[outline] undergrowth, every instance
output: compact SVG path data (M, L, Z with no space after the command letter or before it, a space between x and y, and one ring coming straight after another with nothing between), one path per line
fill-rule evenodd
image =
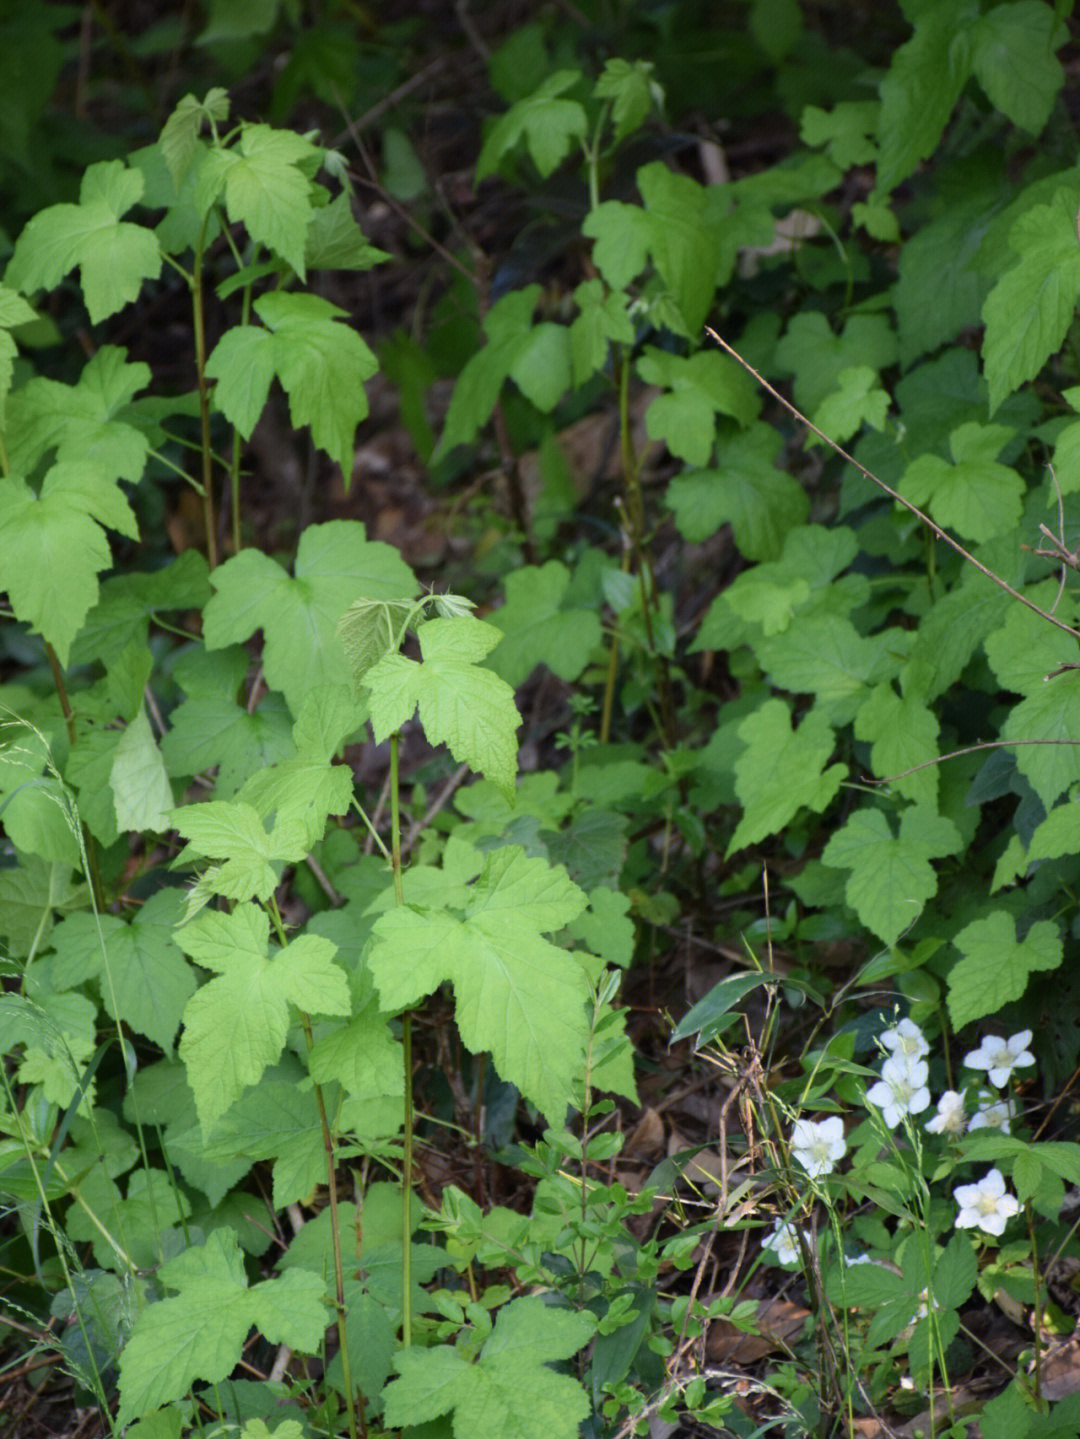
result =
M0 802L2 1308L8 1383L55 1385L113 1434L627 1439L659 1422L695 1433L967 1433L1024 1439L1074 1430L1077 1405L1046 1382L1045 1355L1075 1327L1078 1248L1066 1188L1080 1183L1071 1090L1080 1060L1076 974L1080 679L1075 496L1080 492L1080 166L1062 59L1076 63L1069 2L916 0L840 42L831 8L768 0L729 7L556 6L508 29L459 5L449 63L485 80L490 110L452 186L429 174L409 66L424 50L421 24L218 2L200 38L199 83L161 101L190 16L124 36L123 17L95 8L126 79L94 95L66 7L7 6L0 39L38 46L59 81L77 60L76 115L110 95L142 118L82 134L54 120L32 190L26 127L44 115L17 84L0 123L0 181L16 218L0 295L0 588L6 594ZM375 513L359 461L378 401L408 433L440 564ZM785 137L762 162L739 164L716 123L727 103L735 122L774 107ZM419 269L407 326L361 331L349 303ZM660 1116L695 1088L707 1095L694 1143ZM266 467L276 457L307 472L288 503ZM993 1353L994 1383L965 1382ZM512 238L492 237L496 201Z

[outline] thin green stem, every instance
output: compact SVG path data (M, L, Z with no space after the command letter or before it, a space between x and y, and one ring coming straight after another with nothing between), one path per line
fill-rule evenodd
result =
M1043 1292L1035 1230L1033 1209L1031 1199L1025 1201L1024 1208L1031 1249L1034 1294L1033 1311L1034 1344L1033 1385L1036 1402L1041 1409L1042 1403L1041 1336L1043 1312Z
M411 1189L413 1168L414 1112L413 1104L411 1014L407 1010L402 1016L402 1042L404 1067L402 1203L402 1342L404 1347L411 1346ZM404 901L402 881L399 760L400 732L395 732L391 737L390 764L391 854L395 899L399 907Z
M63 671L53 647L46 639L44 647L65 722L70 746L74 747L76 743L76 731L73 711L67 691ZM95 908L99 911L104 907L103 888L98 862L96 844L93 836L84 823L80 820L87 863L87 878L91 886L95 902Z
M232 444L229 466L231 511L232 546L234 555L241 552L240 498L240 463L242 440L239 430L233 427ZM248 283L243 290L240 325L246 327L250 325L252 301L252 284Z
M342 1252L333 1136L327 1113L323 1088L318 1082L312 1084L320 1121L326 1158L335 1284L335 1309L350 1439L357 1439L358 1427L347 1335L346 1310L344 1291L344 1269ZM279 942L283 949L288 946L288 939L276 899L272 894L267 908ZM310 1016L301 1010L301 1020L308 1051L315 1046ZM366 1424L364 1418L364 1396L360 1394L359 1433L366 1437Z
M203 296L203 262L206 222L204 222L195 251L195 261L191 282L196 363L196 376L201 425L202 473L204 522L206 533L208 565L215 569L217 562L216 524L214 513L209 389L206 374L206 347Z

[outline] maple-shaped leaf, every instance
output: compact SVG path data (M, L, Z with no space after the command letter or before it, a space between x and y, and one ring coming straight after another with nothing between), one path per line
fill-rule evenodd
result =
M532 316L542 291L536 283L501 297L488 311L482 326L487 342L465 363L452 392L444 430L432 458L443 457L457 445L470 443L492 414L506 380L511 377L533 403L543 410L552 410L571 382L570 343L567 328L547 322L532 325Z
M315 209L307 232L305 258L309 269L322 269L364 271L389 259L389 255L372 245L355 220L349 195L343 192L321 208Z
M311 691L292 731L297 753L273 766L261 768L248 778L239 794L240 801L252 805L265 820L276 824L299 825L309 849L322 837L329 814L346 814L353 797L353 774L348 765L331 763L335 752L344 739L360 727L363 712L346 686L319 686Z
M570 352L574 384L579 388L606 365L611 342L632 346L635 338L634 322L628 311L628 298L623 291L608 291L600 279L589 279L579 285L573 293L580 312L569 328Z
M671 453L696 466L704 465L711 459L716 436L716 416L723 413L732 416L744 427L754 420L760 407L758 392L746 373L728 356L716 350L709 350L684 358L649 347L637 364L638 372L647 383L662 386L666 391L651 402L646 413L646 428L650 439L663 439Z
M145 280L158 277L163 260L153 231L120 219L143 196L143 176L118 159L89 165L82 178L79 203L54 205L38 212L21 231L5 276L6 284L24 292L55 288L69 271L79 267L82 288L91 322L98 323L136 299Z
M569 681L579 678L603 635L596 611L561 607L572 577L568 568L554 559L541 567L526 566L511 572L506 578L506 604L491 614L488 621L503 632L503 637L487 659L488 666L514 687L522 684L539 662L545 664L562 679Z
M379 1095L397 1096L402 1094L404 1084L402 1046L392 1035L386 1019L380 1011L371 972L366 968L358 968L349 976L352 1001L351 1016L345 1024L333 1029L324 1026L309 1054L309 1070L316 1083L338 1082L349 1095L368 1097Z
M870 688L895 676L903 660L903 632L888 629L869 636L861 635L846 616L827 614L798 616L784 632L763 640L758 649L760 663L775 685L792 693L813 693L831 721L838 723L850 719L868 696Z
M847 369L867 367L876 375L897 360L898 341L885 315L851 315L839 336L832 330L826 317L819 309L796 313L776 347L775 362L780 372L795 374L794 392L797 404L806 413L814 413L841 385L840 377Z
M240 646L211 651L193 650L180 657L171 673L187 696L170 714L170 727L160 745L169 776L191 776L216 766L215 796L220 799L232 798L248 776L296 754L291 732L292 721L282 695L267 691L252 714L235 698L249 668L249 657Z
M595 240L593 261L613 290L625 290L650 259L677 307L676 324L681 320L688 335L698 336L713 301L720 265L720 232L710 213L708 189L659 161L639 167L636 177L643 207L608 200L593 208L582 223L582 233Z
M135 394L149 384L152 372L144 362L127 363L127 350L113 346L102 346L84 368L75 386L36 376L11 396L7 442L12 467L29 473L49 450L54 450L57 462L88 463L103 468L116 477L137 484L144 471L149 448L147 436L130 422L130 407Z
M549 1367L552 1362L568 1359L587 1343L596 1328L592 1314L554 1308L533 1296L511 1301L500 1310L495 1326L474 1363L455 1346L441 1345L399 1351L394 1360L399 1376L383 1390L387 1425L417 1427L452 1411L455 1439L482 1439L495 1433L515 1439L574 1439L590 1409L589 1399L578 1381Z
M256 549L247 548L218 567L211 578L217 592L204 610L204 638L210 650L244 641L260 627L264 632L263 662L267 683L284 693L294 715L299 715L309 690L317 685L340 683L350 671L336 626L345 609L360 596L391 600L418 590L416 579L395 548L383 543L366 541L364 526L354 521L333 521L308 527L301 534L292 578L278 563Z
M679 532L691 542L710 538L723 523L730 523L736 545L746 559L769 561L779 559L788 530L803 524L809 512L808 496L796 479L774 465L784 442L772 426L757 422L719 446L716 468L695 472L688 472L671 481L664 503L674 511Z
M891 947L917 920L927 900L937 892L938 879L930 860L956 853L964 844L953 822L920 805L906 809L900 819L899 834L894 834L884 814L877 810L858 809L830 840L821 857L826 865L851 871L846 886L846 898L865 925Z
M377 359L355 329L339 322L347 313L316 295L273 293L257 299L253 308L265 327L236 326L226 332L207 361L206 374L217 381L215 402L243 436L249 439L266 403L272 378L276 374L288 397L293 426L310 425L313 441L340 465L347 485L352 477L354 432L369 410L364 384L378 369Z
M938 754L937 738L940 726L936 715L919 699L907 694L901 698L890 683L876 686L855 717L855 734L859 740L871 742L871 765L874 774L883 779L898 775L903 777L892 780L891 788L904 797L932 809L936 807L939 775L937 766L932 764L909 775L903 773L936 758Z
M502 157L523 138L541 176L547 179L565 158L574 143L584 138L589 124L585 110L580 102L559 98L581 80L580 71L560 70L545 79L533 94L517 102L488 128L476 166L476 178L478 182L494 174Z
M1017 939L1015 918L1005 911L997 910L965 927L953 940L962 957L954 963L948 974L948 1002L951 1019L958 1029L973 1021L996 1013L1005 1005L1021 997L1033 972L1058 969L1064 954L1061 935L1057 925L1050 920L1039 920L1032 924L1022 939Z
M1061 348L1073 319L1080 290L1080 250L1077 245L1076 224L1077 197L1074 189L1062 189L1049 204L1033 205L1016 219L1009 233L1009 244L1018 256L1015 264L1003 274L988 297L982 310L986 328L983 343L984 370L989 388L989 408L992 415L1005 398L1026 381L1035 377L1049 358Z
M328 1321L323 1280L299 1269L248 1287L243 1260L234 1232L224 1227L213 1232L201 1248L190 1248L161 1267L157 1278L177 1294L144 1308L137 1316L120 1359L120 1403L117 1423L126 1425L182 1398L197 1380L216 1385L225 1380L240 1359L247 1334L255 1326L271 1344L285 1344L307 1354L317 1351Z
M403 727L417 708L428 742L434 745L445 743L454 757L492 780L508 795L513 793L516 771L516 730L521 721L510 685L479 663L499 642L501 635L494 627L471 617L431 619L417 628L423 660L419 663L399 653L388 654L366 673L363 681L370 693L370 716L376 743Z
M0 589L6 589L16 617L38 631L54 647L62 665L67 666L72 641L98 596L98 573L112 564L110 548L102 526L106 524L132 538L139 538L134 516L115 479L99 467L68 462L49 469L37 494L19 475L0 477L0 526L5 542L0 548Z
M211 150L206 165L208 173L204 182L212 190L223 190L227 214L231 223L244 223L252 240L265 245L289 263L302 281L306 278L305 241L312 214L311 184L304 167L316 164L320 152L303 136L261 124L244 124L236 148Z
M349 993L345 974L334 962L336 946L325 938L307 934L294 939L284 949L268 955L269 918L256 905L241 904L230 913L203 911L195 920L174 932L176 941L194 962L219 974L199 989L188 1003L183 1015L184 1029L179 1052L185 1064L201 1124L207 1132L247 1086L258 1082L265 1069L281 1057L290 1020L290 1004L309 1013L333 1015L349 1014Z
M940 525L952 528L964 539L980 543L1014 530L1020 521L1026 484L1015 470L996 462L996 456L1015 433L1010 427L969 422L958 427L950 436L953 464L933 454L921 454L906 470L898 490L919 508L926 508Z
M498 1071L556 1123L574 1099L582 1063L588 976L581 960L542 937L569 922L585 907L585 897L560 868L552 870L544 860L528 859L517 846L505 846L487 859L460 920L446 911L407 906L383 915L375 923L368 961L385 1013L412 1007L448 980L455 986L457 1023L464 1043L472 1052L491 1051Z
M409 620L420 613L415 599L403 599L391 601L362 598L354 602L340 618L337 628L355 682L359 684L368 670L385 655L398 650Z
M737 733L747 746L735 763L735 788L744 812L728 847L728 855L784 828L804 806L820 813L833 799L847 771L843 763L825 767L837 744L832 729L821 714L813 710L793 732L789 707L780 699L767 700L741 724Z
M884 428L890 402L888 394L879 386L877 373L868 365L859 365L843 369L838 376L838 388L826 396L812 416L814 424L832 439L843 444L858 432L865 422L878 431ZM811 443L824 444L818 437L811 435Z
M223 861L205 872L196 887L197 897L202 904L214 893L238 900L254 898L268 900L278 885L280 865L302 861L308 850L305 826L297 820L278 822L268 833L257 810L249 804L231 801L210 801L173 810L171 819L178 831L190 841L174 862L174 867L187 865L198 857Z
M640 60L632 62L617 58L606 60L603 71L595 83L593 92L596 99L608 99L612 101L613 142L618 143L639 126L662 97L662 92L652 76L654 67L652 63Z
M158 143L175 185L179 188L195 155L198 138L205 124L214 124L228 120L230 102L226 91L218 87L212 87L201 102L190 92L179 101L163 126Z
M191 968L176 944L173 932L183 910L184 896L178 889L163 889L151 897L128 923L113 915L72 914L63 919L54 932L53 984L60 990L96 977L107 1012L168 1051L172 1048L184 1008L197 987Z

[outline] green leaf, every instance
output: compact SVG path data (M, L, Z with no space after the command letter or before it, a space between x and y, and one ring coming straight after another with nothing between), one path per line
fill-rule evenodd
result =
M676 306L687 336L698 337L714 298L720 266L720 234L709 208L710 200L707 190L688 176L674 172L660 161L641 166L636 177L644 208L617 201L605 201L590 211L582 224L582 234L594 239L593 262L613 290L625 290L645 268L649 257Z
M472 1363L457 1349L445 1345L399 1351L394 1362L400 1376L384 1389L385 1421L392 1427L421 1425L453 1410L456 1439L481 1439L494 1433L519 1439L574 1439L589 1411L589 1401L579 1382L567 1375L555 1373L548 1364L569 1358L587 1343L596 1325L592 1314L549 1307L539 1297L528 1297L505 1304L477 1360Z
M843 369L838 376L838 389L825 397L812 417L813 423L831 438L843 445L866 423L878 431L884 428L890 402L888 394L877 385L877 373L869 366L861 365ZM818 444L825 443L812 436L812 440Z
M581 72L574 70L560 70L545 79L533 94L517 102L488 129L476 164L476 180L480 182L496 172L500 160L523 139L541 176L547 178L564 160L576 141L582 141L587 131L588 122L584 108L579 102L559 98L581 80Z
M869 368L875 375L896 362L897 340L886 316L881 314L855 314L848 319L840 336L834 333L821 310L801 311L793 317L775 352L775 364L781 370L795 375L794 392L796 403L807 414L814 412L841 386L840 376L845 370Z
M140 709L134 720L127 726L116 747L110 777L119 830L159 833L169 829L169 816L175 802L162 757L145 711Z
M783 829L804 806L820 813L835 796L847 770L843 763L824 768L836 745L834 733L822 715L812 711L793 732L789 707L780 699L768 699L739 726L739 735L747 747L735 762L735 789L745 812L728 846L727 855Z
M1062 940L1057 926L1050 920L1035 921L1021 941L1017 939L1015 921L1011 915L999 910L966 926L955 938L954 943L962 955L948 973L948 1001L950 1017L957 1028L997 1011L1022 995L1033 972L1058 968L1063 958Z
M289 263L302 281L306 278L305 244L312 213L310 181L301 166L315 162L320 152L304 137L289 131L276 130L264 124L244 124L237 149L211 151L208 162L215 186L223 186L227 213L231 223L244 223L252 240L265 245Z
M377 372L378 362L359 334L338 321L347 313L317 296L274 293L256 299L254 309L267 328L236 327L226 332L207 361L206 373L217 381L215 402L245 438L249 438L265 405L272 376L276 374L289 398L291 420L296 427L310 424L313 441L339 464L348 486L352 473L355 430L369 412L363 382Z
M651 402L646 413L646 428L650 439L663 439L671 453L693 465L702 466L710 462L716 438L716 415L730 415L745 427L755 419L760 409L760 400L754 381L730 357L714 349L701 351L686 359L648 346L636 368L645 383L664 387L666 391Z
M906 694L900 698L890 683L876 687L860 708L855 718L855 735L859 740L871 742L871 764L873 773L881 779L895 776L937 757L939 722L933 712L918 699ZM899 795L931 810L937 807L939 768L932 764L916 773L892 780L891 788Z
M876 159L877 147L872 137L877 133L879 106L876 101L842 101L827 112L815 105L807 105L803 110L800 122L800 135L805 144L812 147L826 147L830 158L843 170L870 163Z
M916 18L914 37L894 52L889 70L881 84L881 109L878 133L881 151L877 175L877 189L888 194L935 150L971 70L971 24L978 19L978 6L971 0L951 0L923 8Z
M569 569L554 559L541 566L525 566L510 573L506 580L506 605L490 614L489 622L504 633L487 660L488 666L514 688L523 683L538 664L543 663L566 682L579 678L603 637L599 617L594 611L561 607L571 580Z
M622 291L608 291L600 279L589 279L579 285L573 293L580 312L570 327L570 354L574 387L580 387L606 365L610 343L632 345L635 337L634 323L627 311L627 297Z
M166 121L159 139L159 145L175 185L178 189L196 153L197 142L204 124L224 123L228 118L230 103L226 90L213 86L201 102L190 92L180 100Z
M299 1269L248 1288L241 1254L232 1231L220 1229L211 1234L202 1248L190 1249L161 1267L158 1278L180 1293L143 1309L137 1316L120 1359L120 1403L117 1422L123 1426L185 1396L197 1379L212 1385L226 1380L240 1358L245 1338L254 1324L271 1344L286 1344L308 1354L317 1350L328 1321L323 1280Z
M127 169L123 161L113 160L90 165L82 176L79 205L63 204L42 209L27 223L17 242L4 279L9 286L26 292L55 288L69 271L79 267L81 285L91 322L97 324L137 298L145 279L157 279L163 262L154 232L120 219L142 197L144 181L139 171Z
M533 326L532 316L541 293L540 285L531 285L501 297L482 320L487 343L467 360L454 386L444 428L433 458L437 461L459 444L469 444L492 414L506 380L512 377L522 390L540 409L551 410L571 383L570 338L566 328L546 322Z
M890 947L917 921L926 901L936 893L938 880L930 859L958 852L963 843L954 823L919 805L906 809L901 817L898 836L892 833L885 815L877 810L858 809L830 840L822 855L824 864L852 871L846 885L846 897L862 922Z
M968 422L958 427L950 437L953 465L932 454L921 454L906 470L898 490L919 508L926 508L939 524L953 529L964 539L980 543L1015 530L1021 519L1025 482L1015 470L995 462L996 455L1015 435L1009 427Z
M652 78L653 64L642 60L631 62L617 58L605 60L604 69L594 85L593 94L598 99L612 100L613 143L618 143L639 127L653 109L654 99L659 87Z
M980 18L974 30L972 68L990 102L1018 126L1037 136L1047 122L1064 81L1064 71L1054 52L1068 42L1068 29L1060 13L1037 0L1020 0L995 6Z
M581 913L586 899L560 869L526 857L518 846L506 846L488 857L461 920L447 912L403 907L376 920L368 963L386 1013L412 1007L448 980L455 987L457 1023L464 1043L474 1053L489 1049L501 1076L513 1083L554 1122L559 1122L574 1099L583 1059L588 978L581 961L543 938L543 932L560 928Z
M211 892L239 900L254 898L268 901L279 881L278 866L302 860L308 852L303 824L296 820L278 822L268 834L258 813L251 805L232 800L207 802L182 807L171 812L174 825L191 842L173 863L177 866L188 864L197 856L224 861L205 873L197 888L203 903Z
M420 719L430 744L446 744L455 758L494 781L507 796L513 795L516 772L516 730L520 722L510 685L479 663L499 642L499 632L492 626L470 617L428 620L417 628L423 661L419 663L397 653L387 655L366 673L363 682L370 692L370 717L377 744L402 727L419 706Z
M196 992L184 1012L180 1049L204 1134L249 1085L256 1084L267 1067L277 1062L282 1053L290 1020L290 1003L307 1013L345 1015L350 1008L346 974L333 963L336 947L329 940L313 935L300 936L268 958L269 918L252 904L242 904L230 913L206 911L175 933L176 943L198 964L219 974Z
M135 521L124 497L104 472L92 466L55 465L45 476L39 496L16 474L0 478L0 526L6 541L0 549L0 588L6 589L16 617L38 631L54 648L62 666L67 666L72 642L98 595L97 574L112 563L109 545L99 521L132 535Z
M310 693L294 727L295 755L255 772L246 781L239 794L240 801L252 805L264 819L277 825L298 826L309 849L322 838L328 816L346 814L353 798L353 775L349 765L332 763L333 755L346 737L360 728L363 713L346 686L317 686Z
M92 977L98 978L103 1002L112 1019L122 1021L168 1052L173 1046L184 1008L196 988L194 973L174 940L173 930L180 918L185 898L180 890L167 889L156 892L127 923L112 915L73 914L61 921L54 933L53 983L59 988L73 987Z
M798 617L786 631L762 641L758 647L758 660L774 685L793 693L813 693L833 721L842 722L852 717L867 697L871 687L891 678L899 669L903 632L889 629L870 636L860 635L849 619L828 613Z
M370 243L353 216L349 194L341 193L326 205L314 211L307 233L305 257L308 269L322 269L364 271L391 258Z
M782 447L782 439L771 426L757 422L719 447L716 469L685 474L670 483L665 502L675 513L677 526L685 539L695 542L707 539L725 522L731 524L736 545L745 558L762 561L779 559L787 532L807 519L809 502L799 482L773 464Z
M208 649L244 642L258 627L264 630L263 661L267 683L284 693L295 716L300 713L309 690L318 685L340 683L351 672L335 626L347 607L360 596L390 600L417 592L417 581L396 550L385 543L366 541L364 527L355 521L334 521L306 528L301 535L292 579L278 563L255 549L246 549L215 569L211 580L217 592L204 610L204 635Z
M355 683L360 685L366 673L384 656L396 651L403 638L406 622L420 611L414 599L380 600L362 598L355 601L340 618L337 628Z
M982 308L986 328L983 345L984 368L989 389L989 406L991 415L1016 388L1037 375L1049 357L1061 349L1080 296L1080 254L1076 229L1077 195L1075 190L1059 190L1050 204L1035 205L1015 221L1009 233L1009 244L1020 258L998 281Z

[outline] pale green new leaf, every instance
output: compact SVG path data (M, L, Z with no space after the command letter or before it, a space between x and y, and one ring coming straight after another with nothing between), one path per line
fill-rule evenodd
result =
M279 882L279 867L286 863L295 863L305 858L308 847L304 824L294 819L276 823L271 832L267 831L257 810L250 804L231 801L211 801L172 810L172 823L190 842L174 863L183 866L200 857L222 861L203 876L201 887L237 901L253 898L268 900Z
M964 927L953 942L962 955L948 973L948 1002L951 1019L957 1029L975 1020L994 1013L1022 995L1033 972L1056 969L1062 963L1063 947L1059 929L1051 920L1040 920L1031 925L1021 941L1017 937L1014 917L1004 911L997 911Z
M825 314L818 309L798 312L791 320L775 351L775 363L780 370L793 373L795 401L805 413L814 413L841 385L841 376L845 371L870 369L875 376L897 359L897 338L884 314L851 315L840 335L833 331Z
M413 598L389 601L362 598L355 601L343 614L338 622L337 631L350 666L354 682L359 685L365 675L383 656L395 651L402 638L406 622L417 607Z
M596 1329L592 1314L553 1308L534 1296L514 1300L501 1309L495 1325L477 1360L471 1364L458 1350L446 1345L398 1351L394 1362L400 1376L384 1389L386 1423L394 1427L421 1425L453 1410L455 1439L488 1439L495 1433L507 1439L574 1439L590 1409L588 1397L577 1380L548 1368L553 1361L568 1359L586 1344Z
M884 428L890 402L888 394L879 386L877 373L868 365L860 365L843 369L838 376L838 388L826 396L812 416L813 423L832 439L842 444L846 442L861 429L864 423L879 431ZM818 444L825 443L812 436L812 440Z
M299 715L309 691L319 684L340 684L351 673L336 627L343 612L360 596L393 601L418 589L416 579L396 549L383 543L366 541L364 527L356 521L334 521L306 528L300 537L293 578L276 562L252 547L220 564L211 577L216 593L204 610L204 637L210 650L245 641L259 627L264 633L263 663L268 684L284 693L294 715Z
M982 310L986 328L983 346L984 367L989 390L989 407L992 414L1009 394L1039 373L1046 361L1062 347L1080 295L1080 256L1076 228L1077 197L1076 190L1059 190L1050 204L1035 205L1016 220L1009 234L1009 243L1018 256L1017 262L1003 275L989 295Z
M116 808L118 830L159 833L169 828L169 817L175 802L161 753L144 709L140 709L120 738L115 751L110 777L110 784Z
M532 95L517 102L491 126L486 135L476 164L476 178L478 182L495 173L500 160L523 139L542 177L547 178L565 158L575 141L580 141L586 134L588 122L584 108L579 102L559 98L582 78L577 70L560 70L546 78Z
M249 1330L256 1324L272 1344L286 1343L306 1353L317 1349L328 1321L323 1280L299 1269L248 1288L241 1254L231 1229L216 1229L201 1248L188 1250L159 1269L160 1280L180 1293L141 1309L120 1358L120 1404L117 1423L124 1426L184 1397L197 1379L213 1385L224 1381L238 1362Z
M554 559L541 567L526 566L511 572L506 579L506 605L490 614L489 622L504 632L487 661L490 668L514 687L520 685L540 662L566 681L578 679L602 638L600 619L594 611L562 606L571 578L568 568Z
M888 945L894 945L902 933L914 924L928 899L937 892L937 876L929 860L958 852L963 842L953 822L921 806L906 808L900 820L899 835L894 835L884 814L877 810L858 809L828 843L821 857L826 865L852 871L846 885L846 897L862 922Z
M618 143L639 126L649 114L660 94L657 82L652 79L653 63L641 60L631 62L616 58L606 60L604 69L594 85L593 95L598 99L611 99L612 105L613 142Z
M454 757L495 782L508 796L513 793L516 771L516 730L520 720L510 685L479 663L499 641L500 635L494 627L471 617L431 619L418 627L422 664L396 653L387 655L365 674L364 684L370 692L369 706L375 742L380 742L407 722L417 707L427 739L434 745L445 743Z
M230 103L226 90L214 86L201 102L191 93L184 96L178 103L166 121L159 139L159 145L175 185L179 187L194 156L198 138L205 123L227 121Z
M56 287L68 272L79 267L82 288L91 322L96 324L136 299L146 279L157 279L163 262L154 232L120 219L142 197L144 181L138 171L127 169L123 161L113 160L90 165L83 175L79 205L61 204L42 209L28 222L19 237L5 276L6 284L25 292Z
M309 1014L344 1015L351 1011L346 974L333 963L337 947L322 937L306 934L268 957L269 918L252 904L242 904L230 913L205 911L175 933L178 945L197 963L219 974L196 992L185 1009L180 1049L203 1129L207 1132L248 1085L257 1083L266 1068L280 1059L290 1020L290 1003Z
M767 700L739 726L739 736L747 747L735 762L735 788L744 813L726 851L730 854L784 828L804 806L821 813L835 796L847 771L843 763L824 768L837 743L831 728L821 715L812 711L793 732L789 707L781 700Z
M267 246L290 264L302 281L306 277L305 240L312 213L310 182L300 165L314 161L319 153L309 141L292 131L276 130L264 124L245 124L236 149L214 151L212 157L222 178L227 213L231 223L244 223L252 239Z

